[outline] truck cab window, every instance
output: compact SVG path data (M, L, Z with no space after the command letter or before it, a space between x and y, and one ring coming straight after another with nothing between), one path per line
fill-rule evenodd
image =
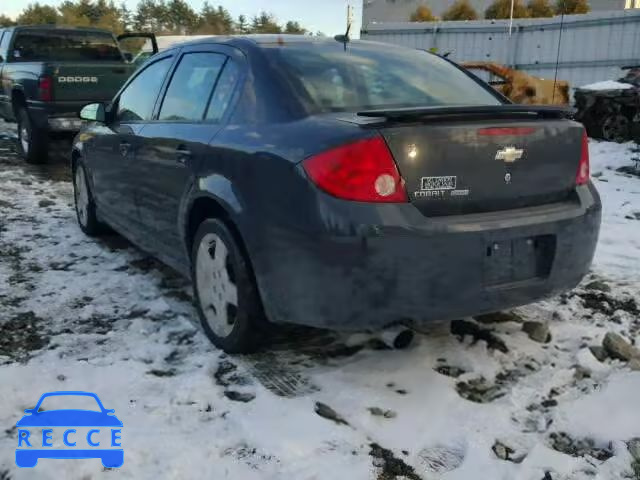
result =
M28 29L18 32L12 51L12 57L17 61L29 61L33 62L46 61L104 61L125 62L113 35L107 33L83 31L45 30Z

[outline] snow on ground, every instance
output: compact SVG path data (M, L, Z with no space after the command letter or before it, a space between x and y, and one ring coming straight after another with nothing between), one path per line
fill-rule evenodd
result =
M636 176L616 172L619 168L632 166L631 157L633 157L631 144L620 144L608 142L600 142L592 140L590 144L591 170L594 180L603 202L603 219L598 247L595 259L596 270L600 269L609 276L631 279L640 277L640 222L636 220L640 215L640 179ZM635 155L640 159L640 154Z
M581 90L590 90L594 91L607 90L615 90L628 89L633 88L633 85L626 83L610 80L606 80L608 81L604 81L582 86L578 87Z
M591 142L592 169L604 203L603 229L592 274L573 292L519 309L505 316L456 324L455 330L475 329L480 341L452 335L450 323L436 323L418 336L407 350L388 350L366 335L348 337L296 328L284 330L268 351L245 357L229 357L212 347L196 326L188 283L117 236L96 240L85 237L76 226L71 188L62 150L49 166L30 168L16 158L12 128L0 124L0 479L87 479L114 476L96 460L41 460L35 469L18 469L13 462L17 436L15 423L43 392L58 390L93 390L122 421L125 462L117 478L350 479L473 479L508 480L637 478L625 442L640 436L640 372L631 372L624 361L595 358L588 347L600 344L608 331L640 343L640 323L637 299L640 292L640 179L614 170L630 163L630 146ZM522 330L523 321L550 322L551 342L535 343Z

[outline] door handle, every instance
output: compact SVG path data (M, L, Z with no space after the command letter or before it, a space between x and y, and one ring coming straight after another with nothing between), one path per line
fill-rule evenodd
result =
M125 157L128 155L131 145L130 143L123 141L122 141L119 146L119 150L121 155L124 157Z
M187 160L191 158L192 154L190 150L188 150L183 144L176 149L176 158L177 162L181 164L185 164Z

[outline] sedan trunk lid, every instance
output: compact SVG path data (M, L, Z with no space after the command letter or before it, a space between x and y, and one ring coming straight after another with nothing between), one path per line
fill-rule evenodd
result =
M436 117L389 117L386 124L378 128L395 158L406 186L410 201L426 216L437 216L467 214L519 208L569 200L575 191L576 175L581 156L583 128L580 124L561 118L531 118L516 112L508 112L504 115L491 115L487 112L476 115L456 115L453 108L451 116L441 113Z

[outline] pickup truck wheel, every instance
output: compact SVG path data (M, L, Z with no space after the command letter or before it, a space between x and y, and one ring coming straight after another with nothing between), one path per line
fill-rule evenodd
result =
M97 236L107 229L97 218L94 200L86 176L84 166L79 162L75 169L73 179L75 206L77 221L82 231L89 236Z
M265 332L266 323L259 294L247 260L237 244L232 233L222 221L215 219L204 220L197 231L192 248L192 274L197 307L204 331L213 344L227 353L250 353L256 351Z
M46 131L36 128L32 123L26 108L20 107L17 112L18 134L18 144L20 153L27 163L34 164L39 164L45 162L47 158L47 136Z

